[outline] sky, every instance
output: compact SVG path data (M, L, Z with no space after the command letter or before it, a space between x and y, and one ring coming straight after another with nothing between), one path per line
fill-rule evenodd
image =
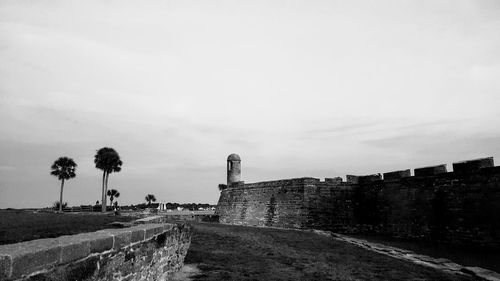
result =
M249 182L310 176L318 178L379 173L448 163L464 160L492 156L500 160L500 1L435 1L319 1L221 1L157 0L145 1L1 0L0 5L0 208L50 207L59 197L60 181L49 174L51 164L60 156L72 157L78 165L76 177L65 183L64 200L71 206L94 204L101 196L101 173L93 163L95 152L102 147L114 147L123 161L122 171L110 175L109 187L120 190L119 204L142 203L146 194L154 194L160 202L191 202L216 204L219 195L218 184L226 181L226 157L234 152L242 157L242 180Z

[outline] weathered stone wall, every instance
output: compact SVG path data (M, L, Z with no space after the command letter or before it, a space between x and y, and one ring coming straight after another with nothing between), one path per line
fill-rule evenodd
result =
M371 199L374 203L364 210L365 213L376 214L372 219L358 222L372 226L374 231L400 237L428 239L466 245L472 244L486 246L500 247L500 183L500 167L481 168L471 173L462 173L458 172L442 173L434 176L416 177L408 177L393 181L385 180L371 183L358 187L366 192L373 191L377 196Z
M190 243L191 235L191 227L187 224L148 223L121 229L108 229L90 233L86 233L49 239L42 239L0 246L0 280L161 280L169 280L166 278L181 268Z
M306 220L303 225L305 228L334 230L343 232L348 230L353 220L352 184L350 183L342 182L342 178L337 178L337 181L330 181L327 179L323 182L317 180L314 185L310 185L305 188L303 204L307 211Z
M235 185L222 191L218 206L216 213L219 217L222 223L239 224L261 226L268 226L285 227L302 228L305 221L306 210L303 204L304 198L304 188L318 179L306 178L295 179Z
M450 243L491 247L500 247L500 167L493 167L493 158L481 159L453 164L454 172L447 172L444 165L415 169L415 176L411 176L410 171L406 170L385 173L383 179L380 174L365 176L347 176L347 182L338 177L322 180L311 178L306 178L246 184L229 187L222 191L216 212L222 223L267 226L322 229L343 232L373 232L400 237L439 241Z

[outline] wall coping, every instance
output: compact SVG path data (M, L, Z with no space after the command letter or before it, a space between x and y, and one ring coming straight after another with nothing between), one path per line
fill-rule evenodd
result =
M19 278L45 269L46 268L65 264L82 259L87 258L89 255L115 251L132 245L150 240L157 236L173 229L176 224L166 223L144 223L127 228L115 229L106 229L93 232L62 236L54 238L39 239L12 244L0 245L0 280L5 280Z
M321 179L309 177L302 177L300 178L296 178L276 180L266 181L251 183L247 183L231 186L226 189L222 190L224 191L238 189L260 188L266 186L282 186L298 184L319 183Z
M161 223L163 220L164 216L157 215L155 216L151 216L135 220L134 222L137 224L141 224L156 223Z

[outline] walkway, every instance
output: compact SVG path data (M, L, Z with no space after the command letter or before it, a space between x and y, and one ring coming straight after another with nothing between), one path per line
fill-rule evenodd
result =
M434 258L429 256L417 254L411 251L376 243L370 242L366 240L351 237L327 231L315 230L313 232L323 235L331 236L336 240L348 243L353 244L364 249L379 253L388 256L418 264L454 274L463 275L471 275L480 280L496 281L500 281L500 274L490 270L479 267L467 267L453 262L447 259L439 258Z

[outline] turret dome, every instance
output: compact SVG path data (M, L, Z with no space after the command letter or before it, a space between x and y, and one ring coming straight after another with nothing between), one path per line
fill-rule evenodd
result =
M227 159L229 161L241 161L241 159L239 155L232 153L234 154L230 154Z

